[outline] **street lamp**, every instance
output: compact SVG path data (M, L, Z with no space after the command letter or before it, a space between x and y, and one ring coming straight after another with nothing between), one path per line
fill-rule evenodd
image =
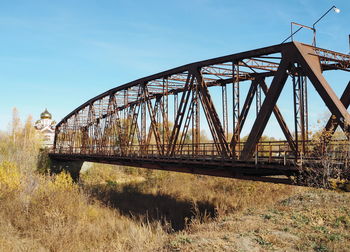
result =
M290 40L293 41L293 35L294 35L298 32L303 28L305 28L309 29L313 31L313 46L316 46L316 32L315 25L323 18L332 10L333 10L337 13L340 13L340 9L334 5L324 13L318 20L313 23L312 27L311 27L293 22L291 22L291 35L285 39L282 43L286 42L288 39L292 39ZM299 26L299 28L295 31L293 33L293 25Z
M332 10L337 13L340 13L340 9L338 8L334 5L324 13L318 20L314 22L312 27L313 29L313 46L316 46L316 32L315 25L323 18Z

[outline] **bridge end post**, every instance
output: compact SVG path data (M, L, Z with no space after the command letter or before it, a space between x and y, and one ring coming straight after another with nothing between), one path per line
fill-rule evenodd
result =
M74 182L78 182L80 177L80 171L82 166L84 162L82 161L63 160L59 159L52 159L51 157L51 162L50 173L53 174L57 174L63 171L68 172L72 178L72 179Z

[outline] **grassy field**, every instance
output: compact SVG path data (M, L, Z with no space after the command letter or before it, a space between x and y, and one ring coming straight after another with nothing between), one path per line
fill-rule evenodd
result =
M82 174L79 184L72 183L70 177L64 173L54 176L44 175L48 165L46 155L38 155L41 136L35 133L30 116L22 127L15 110L10 133L0 133L0 251L65 251L231 251L350 251L350 193L302 187L212 177L97 164Z
M0 251L350 251L350 193L300 187L176 173L155 171L133 168L123 168L107 165L95 165L82 175L81 184L73 184L66 174L51 177L33 172L22 172L14 162L1 162L0 170Z

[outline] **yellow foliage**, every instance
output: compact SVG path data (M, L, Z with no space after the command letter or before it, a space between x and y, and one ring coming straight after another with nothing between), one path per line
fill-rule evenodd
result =
M344 191L349 192L350 192L350 182L348 180L342 179L331 179L329 180L331 188L331 189Z
M159 251L166 239L166 234L159 223L156 227L151 224L141 224L133 219L122 216L116 211L101 204L97 201L91 201L89 197L79 189L78 185L74 184L68 174L62 173L53 177L36 174L30 174L30 176L21 176L21 181L19 189L10 194L0 188L1 197L0 212L0 251L120 251ZM4 181L9 181L9 171L15 170L13 165L1 163L1 186Z
M21 176L19 171L16 165L12 163L7 161L3 161L0 165L0 192L16 190L18 189L21 183Z
M54 191L58 190L59 191L70 191L77 190L78 188L77 184L74 183L70 175L64 172L60 172L62 173L56 175L52 181L48 182L47 186L49 190Z

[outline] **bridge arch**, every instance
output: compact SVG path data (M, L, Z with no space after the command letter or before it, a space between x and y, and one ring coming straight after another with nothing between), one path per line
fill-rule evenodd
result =
M279 157L278 163L284 154L283 163L286 164L286 151L295 164L299 158L307 152L308 138L307 89L306 80L310 81L333 115L327 124L326 129L330 130L339 124L347 134L350 116L346 109L350 103L350 83L340 100L322 75L323 71L338 70L350 71L350 56L296 42L291 42L192 63L136 80L109 90L89 100L71 112L59 122L56 128L52 157L115 163L124 163L139 160L136 165L141 166L145 159L161 160L160 170L166 166L166 161L176 162L182 159L193 162L197 160L227 162L237 170L228 172L233 174L272 175L283 173L267 169L264 173L241 170L245 163L252 163L251 167L256 166L258 157L263 159L269 153L269 159ZM294 137L277 105L277 101L288 78L292 78L294 103ZM272 114L274 114L286 139L274 146L260 148L265 149L259 157L259 141ZM241 142L241 132L252 104L255 100L256 117L246 142ZM211 142L202 142L200 134L203 121L207 124L211 138ZM240 104L240 88L242 84L250 86L243 104ZM209 91L214 88L221 89L221 93ZM152 163L144 166L158 166Z

